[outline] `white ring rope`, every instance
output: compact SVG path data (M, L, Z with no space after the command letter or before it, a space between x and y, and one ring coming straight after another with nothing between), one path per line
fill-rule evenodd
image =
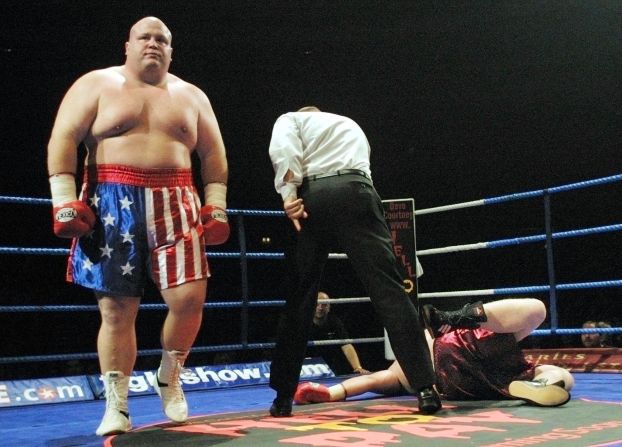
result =
M418 250L416 256L424 256L428 255L463 251L479 249L494 248L527 243L546 241L546 234L539 234L530 236L512 238L469 244L450 246L430 249ZM622 230L622 224L614 224L610 225L602 226L573 230L552 233L552 239L558 239L595 234Z

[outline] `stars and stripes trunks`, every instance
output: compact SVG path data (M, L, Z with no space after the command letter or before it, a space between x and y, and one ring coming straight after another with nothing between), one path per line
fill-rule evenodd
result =
M67 281L101 292L129 296L141 296L149 275L160 290L176 286L188 282L209 277L209 269L206 258L203 231L200 219L200 202L190 169L140 169L126 166L100 164L87 167L80 199L89 205L97 217L95 226L89 234L73 240L67 271Z

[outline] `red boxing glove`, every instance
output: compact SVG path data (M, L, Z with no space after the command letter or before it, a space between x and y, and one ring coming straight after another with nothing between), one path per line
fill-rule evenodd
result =
M76 200L53 207L54 232L58 237L65 238L70 238L81 237L90 231L94 226L96 218L91 209L82 201Z
M330 392L328 387L318 383L310 382L306 382L298 385L294 396L293 401L298 405L302 405L312 403L330 402Z
M228 239L230 232L227 215L225 210L217 206L211 205L206 205L201 208L201 220L203 224L206 245L219 245L225 243Z

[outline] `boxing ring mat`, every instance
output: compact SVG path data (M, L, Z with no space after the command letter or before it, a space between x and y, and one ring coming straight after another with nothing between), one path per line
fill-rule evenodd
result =
M562 407L544 408L525 405L520 401L500 401L444 402L444 409L435 415L429 416L418 415L416 399L410 396L387 398L369 393L342 402L295 406L293 418L271 418L266 411L275 393L265 385L204 391L186 392L191 416L186 424L175 425L165 421L158 396L137 397L131 401L134 430L127 434L102 438L93 433L100 421L104 404L100 401L91 401L0 409L0 438L6 446L196 446L224 445L229 446L364 446L425 445L428 441L440 446L521 446L525 445L560 446L607 446L622 445L622 374L575 373L576 384L570 401ZM330 385L343 378L335 378L323 382Z

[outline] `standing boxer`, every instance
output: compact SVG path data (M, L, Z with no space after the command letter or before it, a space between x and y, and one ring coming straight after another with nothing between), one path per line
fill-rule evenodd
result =
M372 304L387 331L393 350L418 401L419 410L426 414L436 413L441 407L441 401L433 387L435 377L418 313L404 289L398 263L392 247L391 236L384 217L383 206L371 180L369 143L361 128L352 120L343 116L323 112L312 106L279 116L274 126L269 151L275 173L275 188L282 198L284 210L298 232L295 257L297 280L295 291L287 297L285 309L279 325L276 346L271 366L270 385L277 393L269 412L273 417L291 416L292 403L305 353L322 273L332 243L336 241L348 256L357 275L369 293Z
M228 169L225 149L217 121L209 100L201 90L168 72L172 54L171 33L162 21L154 17L145 17L132 26L125 47L125 65L92 71L79 78L66 93L59 108L48 146L48 168L53 206L54 232L59 237L74 238L67 273L67 280L94 290L101 314L101 324L97 341L100 365L106 392L106 411L96 433L101 436L131 430L127 399L129 376L133 369L137 353L135 321L145 283L150 277L159 288L169 310L161 331L162 357L154 386L161 398L164 412L172 421L181 422L187 419L188 407L179 382L179 374L200 327L209 271L204 246L224 243L230 234L225 209ZM205 204L202 208L192 177L191 155L195 150L200 158ZM76 197L76 175L79 144L86 146L85 178L80 197Z

